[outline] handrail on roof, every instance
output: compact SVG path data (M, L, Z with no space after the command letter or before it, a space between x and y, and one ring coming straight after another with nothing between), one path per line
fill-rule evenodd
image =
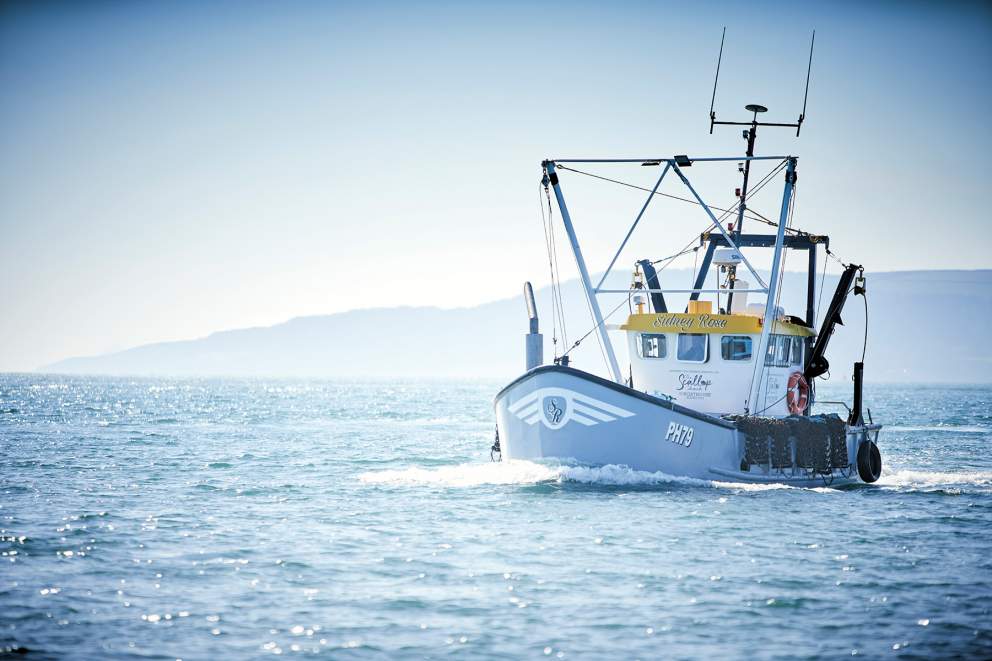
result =
M601 294L666 293L676 294L693 293L707 294L714 293L728 293L729 289L667 289L645 288L639 288L637 289L595 289L593 293ZM752 293L766 294L768 289L749 289L746 290L740 289L736 291L739 293L743 292Z
M556 163L658 163L666 162L674 164L677 162L677 157L650 157L646 158L618 158L614 159L602 158L582 158L560 159L550 158L545 162ZM799 159L795 156L734 156L732 157L685 157L691 162L737 162L771 160Z

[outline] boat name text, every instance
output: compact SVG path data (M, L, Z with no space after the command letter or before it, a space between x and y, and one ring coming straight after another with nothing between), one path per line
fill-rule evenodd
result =
M723 329L727 327L728 320L716 318L708 314L688 316L673 314L671 315L661 315L655 318L651 325L656 328L676 328L683 332L696 328L705 329Z

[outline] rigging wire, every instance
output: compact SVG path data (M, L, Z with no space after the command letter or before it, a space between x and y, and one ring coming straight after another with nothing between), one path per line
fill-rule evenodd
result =
M560 321L563 343L566 347L569 343L565 319L563 297L557 251L557 242L554 232L553 209L548 188L542 183L547 198L548 208L547 223L549 251L549 261L553 263L552 272L552 286L553 296L558 308L558 317ZM607 356L605 347L601 338L597 336L597 340L601 355L608 370L612 369L611 364ZM592 307L592 303L585 296L587 307L591 317L595 318ZM573 348L580 343L576 343L562 354L562 359ZM552 340L555 346L555 361L558 362L557 347L556 340ZM543 206L542 202L542 220L544 219ZM593 330L599 327L598 323ZM588 336L587 333L582 339Z
M846 268L848 264L846 263L836 255L837 254L828 249L830 248L825 247L825 251L828 256L835 261L840 265Z
M551 202L548 198L548 214L547 241L549 260L549 265L551 269L551 281L553 301L553 309L556 313L557 322L556 330L560 329L562 336L563 344L567 346L567 339L565 331L565 319L562 300L561 285L557 259L557 243L554 231ZM557 338L555 338L555 353L557 356Z
M699 205L699 201L658 191L637 185L559 164L556 166L560 170L566 170L597 179L676 200L692 204ZM749 191L749 197L753 197L776 173L785 167L787 160L783 160ZM777 228L777 223L748 208L745 213L745 217ZM710 209L722 212L720 220L738 212L740 201L728 209L707 205ZM804 233L800 230L790 229L791 232Z
M558 170L566 170L619 185L648 192L652 194L692 204L701 205L698 201L653 190L633 184L559 164ZM552 269L553 294L557 280L557 294L556 298L561 319L564 344L569 345L564 327L564 314L557 258L556 242L553 235L553 222L550 222L550 245L549 254L554 265ZM659 274L677 258L690 252L694 252L693 281L695 281L698 262L698 246L691 247L696 240L695 236L683 249L671 256L653 261L652 265L665 262L658 270ZM629 293L626 301L622 301L599 322L567 349L561 356L566 356L627 302L629 308L632 293ZM786 167L788 159L784 159L780 163L757 182L748 195L753 198L771 181L775 175ZM800 235L811 235L810 233L792 227L797 194L795 187L784 231ZM759 213L748 208L743 215L748 218L777 228L779 224L770 220ZM716 220L721 221L739 211L741 202L739 201L729 209L706 205L711 209L721 211L721 216ZM783 261L779 276L779 286L774 307L779 307L782 293L781 286L784 274L784 266L787 255L787 251L783 256ZM609 369L609 364L601 338L597 336L600 352ZM553 214L549 192L545 189L548 200L548 218ZM837 256L825 247L828 256L843 264ZM715 224L712 220L701 234L708 232ZM587 306L591 316L593 312L591 304L587 299ZM823 278L827 272L825 260ZM752 372L752 385L756 373ZM822 300L822 279L820 296ZM756 360L755 370L759 366ZM542 204L542 219L544 218Z
M694 259L691 286L694 287L697 275L696 276L698 261L698 245L694 250Z
M867 293L863 290L862 293L862 298L864 299L865 313L864 341L863 346L863 350L861 362L864 363L866 355L868 336L869 321L868 312Z
M634 184L577 169L559 164L557 164L557 170L566 170L587 176L592 178L651 193L652 189ZM692 199L661 192L654 190L653 194L659 196L664 197L691 204L698 205L698 201ZM725 209L713 206L709 208L728 214L734 212L734 209ZM755 220L761 221L763 218L746 216Z
M597 344L600 350L601 357L602 357L607 370L612 373L612 365L607 356L605 347L601 335L596 334ZM585 298L590 317L595 318L591 301L587 295ZM594 325L591 331L597 330L605 322L608 316L600 322ZM621 301L619 305L611 311L611 315L619 309L625 301ZM580 343L576 342L569 350L569 351ZM630 294L628 294L627 302L629 305ZM589 332L583 338L587 337Z
M595 325L572 345L568 350L564 352L563 357L581 344L588 336L594 332L603 324L625 304L629 304L630 296L625 300L623 300L607 314L603 318L603 320Z
M788 256L788 251L783 249L782 258L779 269L775 300L772 307L772 320L765 319L764 323L771 324L769 332L769 343L765 349L764 355L755 357L749 391L753 389L755 378L758 378L758 390L761 390L762 383L766 382L765 391L767 397L767 383L766 372L772 366L767 362L768 351L771 346L772 335L775 328L776 312L780 305L783 287L785 268ZM798 195L798 186L793 183L793 193L789 202L789 206L786 217L786 232L793 222L796 202ZM784 399L784 396L751 415L759 415Z
M694 258L693 277L692 281L693 287L695 282L698 259L698 250L700 246L692 246L697 240L695 235L678 253L652 262L653 265L662 262L666 263L656 270L660 273L676 260L675 259L691 251L695 253ZM787 162L783 161L777 165L774 169L765 175L754 187L752 191L752 197L764 187L774 176L778 172L786 166ZM718 219L720 222L735 212L739 204L734 207L724 211ZM703 234L710 231L715 224L711 221L700 234ZM778 224L773 224L776 228ZM785 230L789 231L788 226Z
M549 266L551 270L551 280L553 303L553 317L556 310L558 322L562 333L563 345L568 345L567 329L565 320L563 298L557 255L557 241L554 233L553 210L549 191L545 187L545 195L547 199L548 209L546 227L546 241L549 258ZM557 338L553 338L555 358L557 356ZM541 205L543 222L545 217L543 201Z
M697 201L656 191L618 180L612 179L559 164L558 168L624 186L698 205ZM695 273L699 246L692 246L697 240L695 235L678 253L652 262L653 265L662 262L666 262L656 271L660 273L677 258L690 252L695 252L693 283L695 279ZM786 158L758 181L751 190L750 197L755 197L787 164ZM723 213L716 220L721 221L738 212L740 201L729 209L722 209L718 207L709 207ZM758 216L745 216L754 220L776 227L777 224L750 210ZM703 234L710 231L715 224L711 221L700 234ZM787 227L787 231L797 231Z
M672 255L652 261L651 264L654 265L663 262L670 262L677 258L690 252L696 252L699 247L690 247L697 241L694 236L687 245L680 251ZM667 263L662 268L667 267ZM711 223L709 227L713 227Z
M549 272L552 300L552 316L553 330L552 337L554 358L557 358L557 338L558 324L557 313L558 309L557 302L557 297L555 289L555 277L550 240L550 236L548 230L548 223L544 208L544 202L541 195L541 184L539 184L538 192L539 194L539 207L541 211L542 223L545 244L548 256Z
M636 185L604 177L565 166L559 165L558 170L567 170L620 185L645 191L699 205L696 201L650 190ZM697 240L695 235L678 253L651 263L655 264L664 261L664 265L657 269L658 274L669 266L676 258L690 252L695 252L694 267L694 280L699 246L691 247ZM761 179L756 183L751 192L752 198L772 180L775 175L787 166L787 159L781 162ZM562 358L566 356L620 308L624 302L622 302L603 318L602 322L596 324L562 354ZM737 212L741 202L728 209L721 209L717 207L709 207L723 213L717 218L719 222ZM610 364L605 352L602 339L597 334L597 341L603 358L609 370ZM776 227L779 225L761 217L747 216L750 218ZM715 224L711 221L701 234L709 231ZM587 299L586 303L591 316L593 316L591 304ZM549 216L551 212L550 197L548 193ZM787 223L786 231L796 231L789 228ZM630 305L630 293L626 303ZM564 344L569 344L566 337Z
M828 262L825 254L823 264L823 270L821 276L820 288L814 313L814 323L819 324L819 315L821 308L823 294L825 283L825 279L828 268Z
M787 164L787 160L783 160L774 168L760 179L748 193L748 197L753 199L768 183L772 181L775 175L783 170ZM747 216L750 218L776 228L778 224L758 214L748 207L746 210L760 217ZM741 202L738 202L719 219L722 220L733 213L737 213L740 207ZM799 232L799 230L795 230L787 227L785 231Z
M657 264L664 261L664 265L657 269L659 273L669 266L676 258L685 254L691 251L696 252L694 261L693 278L693 284L695 281L696 262L698 259L698 252L699 246L691 247L697 240L695 234L681 251L668 257L653 261L652 264ZM755 186L752 191L752 196L761 190L772 178L776 173L785 167L785 160L774 169L763 177ZM724 211L717 220L722 221L734 213L736 213L737 208L735 207ZM710 231L715 224L711 221L707 226L700 234L703 234ZM773 225L777 228L777 223Z
M788 396L788 391L778 399L770 404L769 404L759 411L758 411L751 415L757 416L766 411L770 409L783 400Z
M557 246L557 240L555 234L553 218L553 211L550 200L550 196L548 193L549 218L549 222L554 260L555 275L557 283L557 294L559 309L559 316L564 344L568 345L568 337L567 328L564 311L564 298L562 290L562 284L559 265Z
M566 170L611 183L692 204L701 205L698 201L653 190L637 185L559 164L558 170ZM694 238L680 251L670 256L653 261L652 265L665 262L658 270L659 274L677 258L690 252L694 252L693 282L695 282L698 265L698 246L692 247L697 238ZM844 266L848 266L833 252L824 245L825 257L815 312L814 324L819 315L828 266L827 257ZM793 227L798 188L794 187L793 197L790 201L784 232L800 235L812 236L811 233ZM780 163L762 178L750 191L749 197L753 198L780 171L786 167L788 158ZM575 348L624 305L623 300L616 307L564 352L563 357ZM785 267L788 253L784 251L778 276L779 280L773 311L780 306ZM778 224L748 207L743 215L752 220L777 228ZM720 221L739 211L742 202L739 201L729 209L706 205L711 209L721 212ZM767 356L757 356L751 380L752 386L760 368L763 381L764 372L769 366L764 364ZM866 355L868 332L868 322L867 297L863 295L865 306L865 331L862 358L863 363ZM767 410L784 399L784 396L752 415L757 415ZM601 352L608 366L602 340L597 336ZM712 220L701 234L710 231L715 224ZM630 309L632 291L628 296L626 302ZM591 304L587 301L590 313L592 313Z

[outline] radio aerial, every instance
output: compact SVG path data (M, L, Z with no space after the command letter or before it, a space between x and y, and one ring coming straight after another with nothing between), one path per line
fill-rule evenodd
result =
M748 104L744 108L755 115L750 122L719 121L716 119L715 106L715 97L717 89L725 39L726 28L724 26L720 47L713 89L711 97L711 106L709 114L711 122L710 133L712 134L715 125L721 125L758 126L785 127L796 128L796 136L798 137L806 115L813 49L815 41L815 29L812 34L809 55L807 73L802 110L796 123L790 123L756 122L756 114L767 112L767 107L759 104Z
M743 175L742 187L736 191L739 199L737 207L737 219L732 231L733 235L739 238L743 232L744 215L747 208L747 201L749 178L757 130L759 126L796 128L796 136L798 137L805 117L810 79L813 47L815 40L815 29L812 33L804 95L803 108L796 123L759 122L757 116L768 111L768 107L758 104L746 104L745 110L752 113L752 119L746 122L730 121L717 121L715 110L715 97L718 83L726 32L726 26L723 29L713 89L711 97L710 120L710 134L716 125L748 126L743 132L743 137L747 142L746 157L743 162L743 167L738 166ZM729 290L727 308L731 308L733 301L733 291L736 278L736 267L731 265L728 269L728 286Z

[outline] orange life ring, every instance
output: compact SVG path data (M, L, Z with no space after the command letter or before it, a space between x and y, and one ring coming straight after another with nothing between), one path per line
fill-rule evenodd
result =
M798 371L791 373L789 378L786 398L788 409L791 414L800 414L806 409L809 399L809 385L802 373Z

